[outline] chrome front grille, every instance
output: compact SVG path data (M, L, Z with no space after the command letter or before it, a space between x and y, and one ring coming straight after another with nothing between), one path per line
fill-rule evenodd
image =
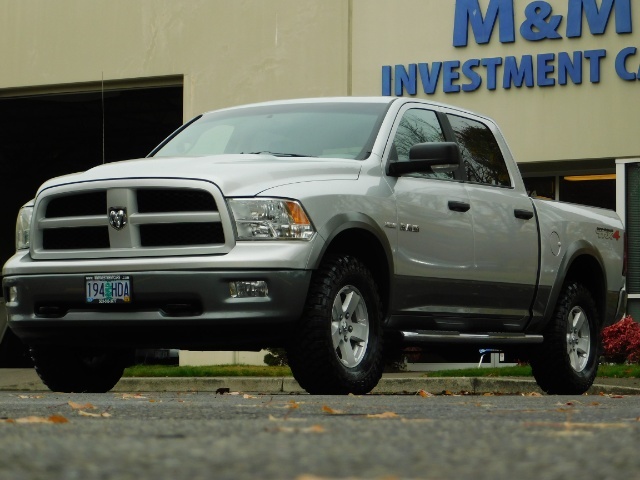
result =
M35 207L34 226L32 233L32 253L35 258L85 258L212 254L230 251L233 236L229 217L222 194L215 186L207 182L187 180L170 180L138 179L67 185L48 189L38 197ZM119 230L109 225L109 209L126 210L127 222L125 227Z

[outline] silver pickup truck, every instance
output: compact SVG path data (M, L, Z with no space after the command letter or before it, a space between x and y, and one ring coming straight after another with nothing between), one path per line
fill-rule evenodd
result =
M57 391L105 392L116 385L135 348L173 348L207 350L258 350L265 347L285 347L295 379L311 394L364 394L377 386L388 355L414 344L424 348L493 347L517 353L530 360L537 383L548 393L580 394L590 387L598 370L600 330L621 316L626 302L623 225L614 212L530 198L506 143L492 120L457 108L411 98L310 98L258 104L205 113L184 125L144 159L113 163L47 181L19 214L16 235L17 253L3 266L3 290L11 329L30 347L36 370L46 385Z

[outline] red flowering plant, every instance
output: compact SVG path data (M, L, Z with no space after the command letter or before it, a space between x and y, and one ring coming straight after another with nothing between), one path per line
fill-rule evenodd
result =
M603 353L605 358L609 361L616 363L640 363L640 323L635 322L630 316L626 316L616 323L603 329L602 334Z

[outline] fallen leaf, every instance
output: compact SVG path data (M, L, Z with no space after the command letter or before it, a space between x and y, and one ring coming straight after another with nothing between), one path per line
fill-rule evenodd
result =
M74 403L76 402L69 401L68 403L71 408L75 410L85 410L90 409L88 410L95 409L95 408L92 404L88 403L84 404Z
M379 419L386 418L396 418L400 417L396 413L387 411L387 412L382 413L378 414L369 414L365 416L368 418L381 418Z
M541 393L537 392L531 392L523 394L523 396L536 397L542 397L543 395Z
M58 415L53 415L49 417L48 418L51 423L68 423L68 418L67 420L64 416Z
M135 394L133 394L125 393L121 395L121 398L126 400L129 399L146 399L148 398L144 396L139 393Z
M14 420L15 423L26 424L38 423L51 424L57 424L68 423L68 419L63 416L59 415L53 415L49 417L38 417L34 416L19 418Z
M435 395L425 391L421 389L416 393L420 396L424 398L429 397L434 397Z
M600 391L599 396L602 396L610 398L614 398L618 399L625 398L625 396L617 394L608 394Z
M248 399L254 399L258 397L254 396L248 394L244 394L243 397L243 398Z
M343 412L339 410L333 409L330 407L325 405L324 404L322 408L323 412L334 415L338 415L343 413Z
M112 417L110 416L112 415L107 412L98 413L94 413L86 412L82 410L79 410L78 413L81 416L91 417L100 418L107 418Z
M230 393L230 388L225 387L221 387L216 390L216 394L220 394L222 395Z
M290 409L295 409L299 408L300 404L299 403L294 401L295 400L290 400L288 404Z

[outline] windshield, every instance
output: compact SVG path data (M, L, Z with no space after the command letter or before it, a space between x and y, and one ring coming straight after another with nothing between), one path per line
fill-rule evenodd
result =
M177 156L202 156L228 154L253 154L262 153L280 156L307 156L312 157L366 159L369 155L388 105L384 103L344 103L322 103L290 104L248 107L210 113L202 116L189 124L154 151L150 156L158 157Z

